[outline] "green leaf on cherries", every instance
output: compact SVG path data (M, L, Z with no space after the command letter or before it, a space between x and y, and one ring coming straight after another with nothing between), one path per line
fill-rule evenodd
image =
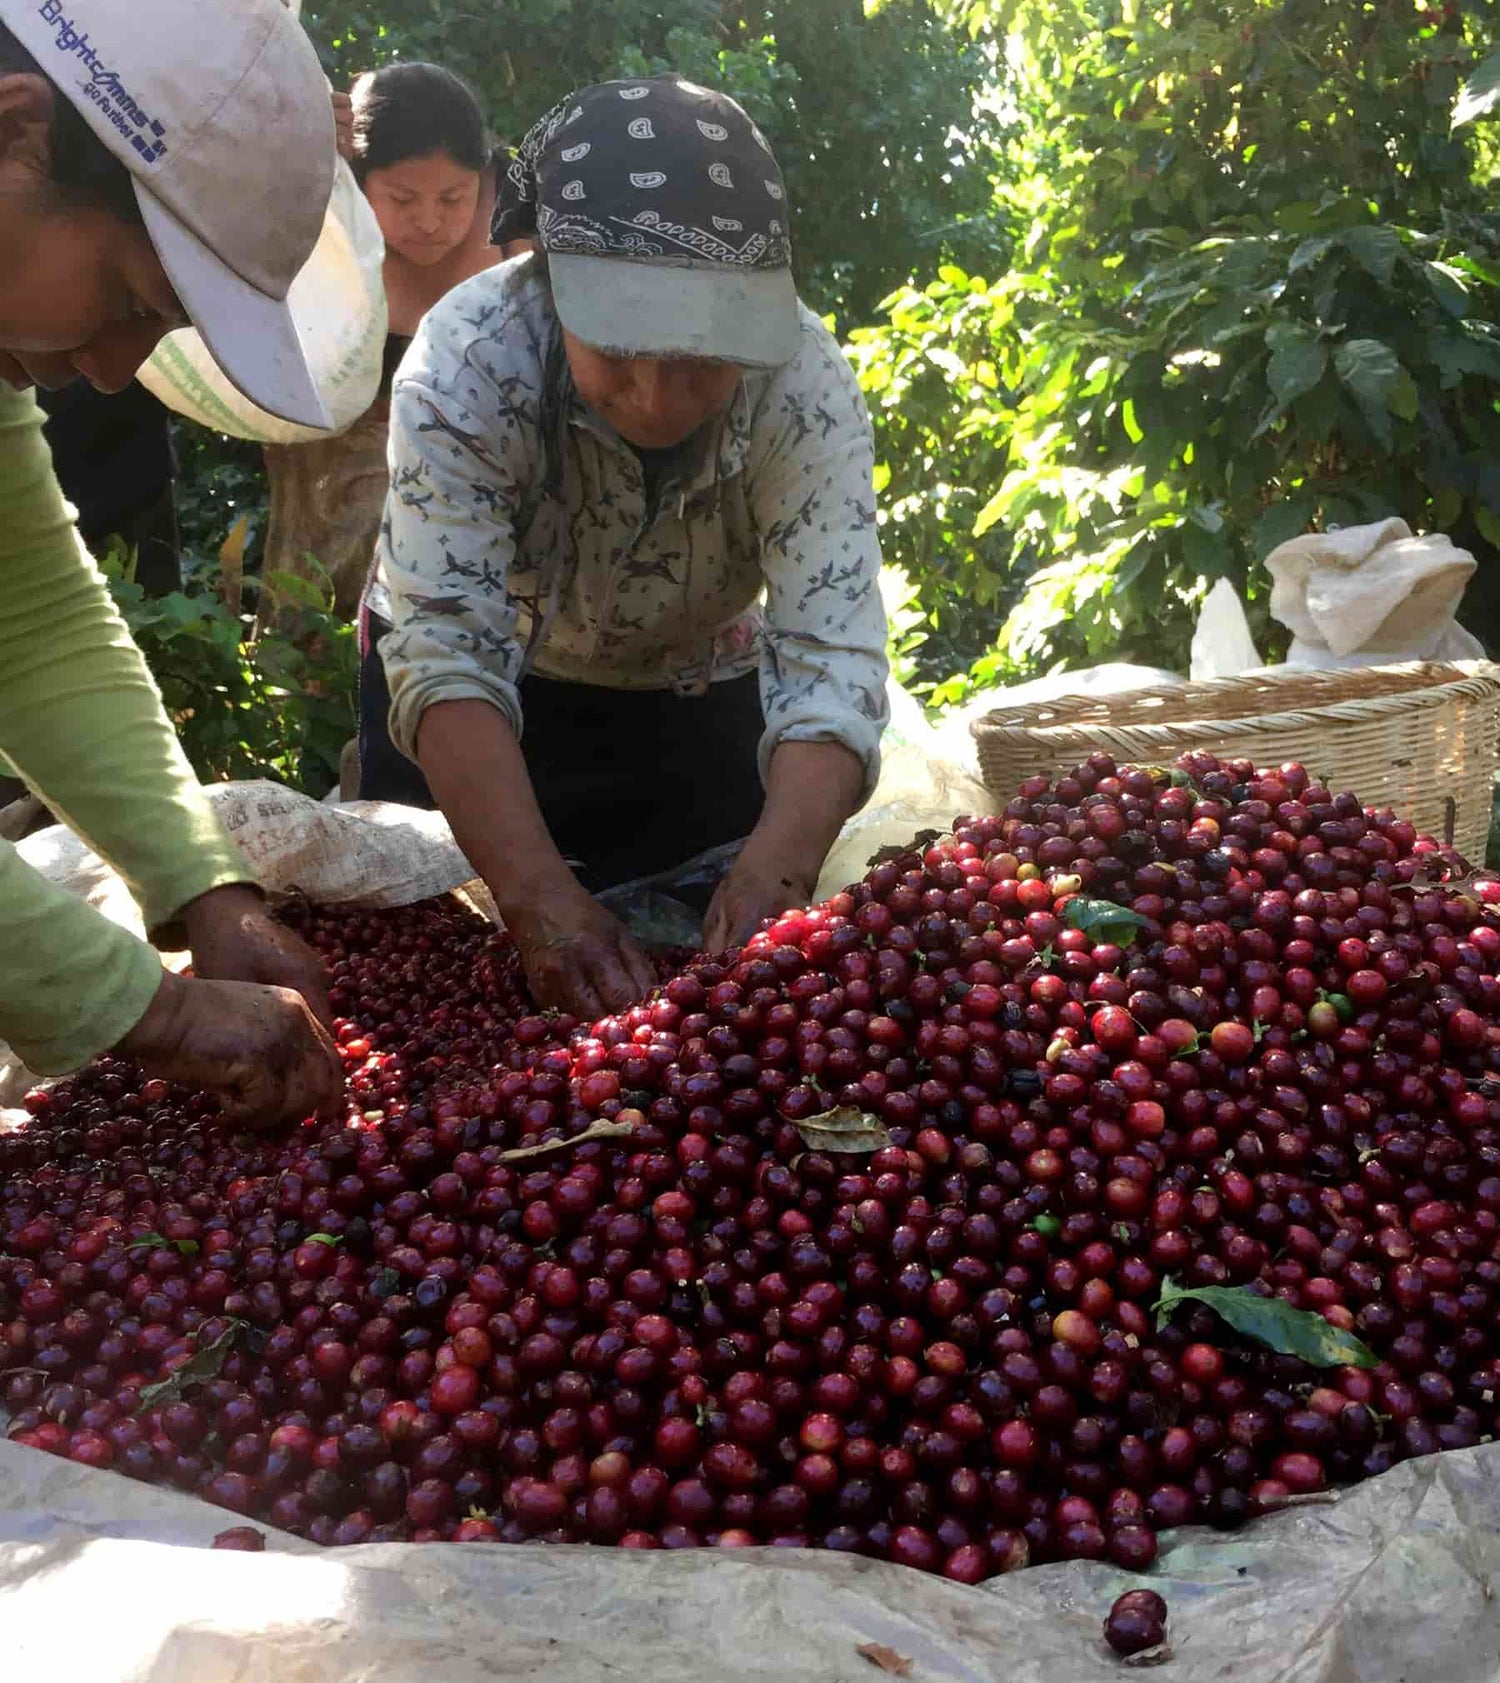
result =
M174 1249L186 1258L197 1254L200 1248L199 1242L192 1239L172 1241L157 1233L151 1232L133 1241L127 1246L127 1250L146 1249Z
M344 1242L342 1235L336 1235L325 1232L317 1232L307 1236L306 1242L321 1244L331 1248L335 1248Z
M891 1137L884 1123L877 1117L853 1107L842 1108L797 1121L795 1125L804 1143L812 1150L838 1154L870 1153L892 1145Z
M1110 901L1078 895L1069 899L1063 906L1063 920L1070 927L1081 930L1097 944L1105 944L1126 947L1134 942L1139 931L1146 927L1147 920L1129 908Z
M1058 1217L1044 1212L1036 1217L1031 1225L1034 1230L1047 1237L1056 1237L1062 1230L1062 1222Z
M1296 1308L1279 1297L1261 1297L1243 1286L1182 1288L1167 1278L1156 1306L1159 1327L1165 1324L1178 1302L1202 1302L1241 1335L1279 1353L1299 1358L1315 1367L1348 1366L1371 1369L1379 1359L1359 1338L1327 1321L1321 1314Z
M1171 786L1196 791L1196 786L1191 776L1184 770L1174 767L1171 772L1170 777Z
M223 1332L198 1350L163 1380L142 1388L137 1413L168 1403L181 1400L189 1388L217 1378L238 1336L249 1329L249 1323L233 1318Z

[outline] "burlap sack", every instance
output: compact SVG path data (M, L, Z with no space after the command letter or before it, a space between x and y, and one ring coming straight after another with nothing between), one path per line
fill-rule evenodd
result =
M270 500L255 637L275 632L297 636L301 603L286 585L290 579L306 579L318 598L331 591L333 613L352 623L373 559L388 487L386 405L380 403L339 436L301 444L264 446Z
M1292 538L1272 551L1265 564L1273 579L1270 613L1294 634L1287 664L1322 668L1392 664L1410 660L1451 660L1483 658L1483 647L1454 617L1478 563L1443 532L1414 536L1404 520L1392 520Z

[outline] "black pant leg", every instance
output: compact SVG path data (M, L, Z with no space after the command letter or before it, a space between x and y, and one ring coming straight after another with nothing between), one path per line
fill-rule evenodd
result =
M387 623L372 614L367 616L368 640L361 657L359 696L360 799L394 802L433 811L437 806L420 768L397 749L389 734L390 691L378 647L390 628Z
M130 536L137 553L136 579L148 595L159 598L180 590L183 584L179 534L173 489L170 482L160 496L136 515Z

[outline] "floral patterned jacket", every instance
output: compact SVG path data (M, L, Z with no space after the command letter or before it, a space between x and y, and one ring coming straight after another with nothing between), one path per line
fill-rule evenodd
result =
M428 314L394 381L390 446L391 488L366 606L392 624L380 648L392 691L392 739L409 755L424 708L450 698L488 699L520 733L519 681L524 673L612 688L669 688L687 694L758 668L765 721L761 770L781 740L838 740L860 757L872 789L887 715L885 641L869 421L854 376L832 336L804 306L800 354L781 370L746 373L728 410L702 431L676 473L668 471L650 505L641 460L573 388L544 272L524 256L485 272L456 289Z

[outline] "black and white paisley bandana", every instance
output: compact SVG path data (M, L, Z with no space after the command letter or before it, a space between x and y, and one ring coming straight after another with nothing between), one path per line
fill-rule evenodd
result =
M782 175L765 137L737 102L670 74L637 80L617 80L582 89L557 105L533 127L513 159L500 188L492 235L496 243L538 237L546 252L662 264L712 265L740 271L786 270L790 264L787 199Z

